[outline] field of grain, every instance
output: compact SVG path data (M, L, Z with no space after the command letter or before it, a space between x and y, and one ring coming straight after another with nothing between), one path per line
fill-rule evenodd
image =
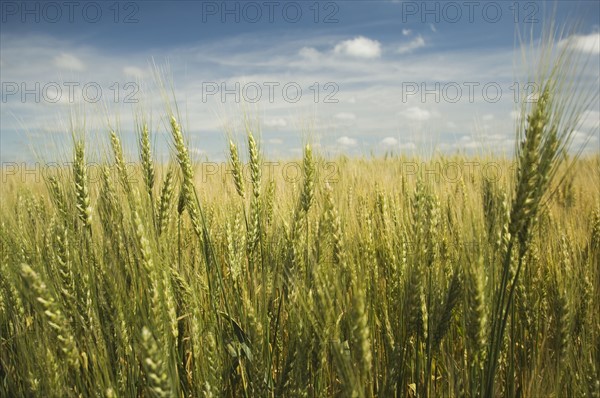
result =
M566 156L579 113L553 94L560 89L553 73L541 76L542 96L524 108L514 157L441 155L428 159L393 156L382 158L322 158L309 143L294 168L299 174L291 180L283 162L266 168L258 132L249 127L244 136L230 142L230 158L223 170L192 162L178 113L167 112L162 121L171 134L172 164L154 164L152 130L139 125L139 158L125 157L119 131L108 131L103 161L92 180L88 160L98 143L85 140L80 132L73 133L72 167L54 168L33 182L20 173L2 172L0 215L0 396L13 397L374 397L600 397L600 155Z

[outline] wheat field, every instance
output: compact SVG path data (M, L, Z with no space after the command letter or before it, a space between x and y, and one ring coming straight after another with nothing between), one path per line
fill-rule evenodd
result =
M280 170L267 174L259 133L248 128L243 137L230 141L227 171L214 178L202 178L203 165L192 162L178 113L167 112L162 122L171 135L172 163L164 165L154 162L152 132L144 124L138 126L139 158L125 157L120 131L109 131L98 178L89 178L89 155L97 145L73 133L72 168L55 168L37 182L2 173L0 218L0 395L8 397L394 397L600 397L600 154L575 157L566 154L578 114L554 96L557 80L551 75L541 75L542 96L526 108L516 134L519 143L514 157L441 155L428 159L394 156L379 158L324 158L308 143L296 164L301 176L292 182ZM135 160L134 179L128 167ZM482 167L466 172L472 163Z

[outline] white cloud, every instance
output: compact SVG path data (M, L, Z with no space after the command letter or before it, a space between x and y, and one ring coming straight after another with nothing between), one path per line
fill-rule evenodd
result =
M432 118L432 113L427 110L417 107L411 107L401 112L402 115L411 120L420 121L426 121Z
M206 154L206 151L200 148L195 147L191 147L189 150L190 153L194 155L201 156Z
M415 143L410 141L406 142L400 142L397 138L391 137L385 137L380 143L382 146L394 149L407 150L412 150L416 149L416 147Z
M385 137L381 142L381 143L383 146L392 147L397 147L398 145L398 141L396 138L392 137Z
M595 110L588 110L583 112L581 119L580 126L585 130L598 129L600 122L600 112Z
M485 140L497 142L498 141L504 141L506 137L504 135L500 134L490 134L492 135L488 135L484 138L487 139Z
M319 51L312 47L304 47L299 50L299 54L301 57L313 60L317 59L320 55Z
M84 63L78 58L74 54L63 53L53 58L53 62L55 66L61 69L76 71L84 71L85 67Z
M429 25L432 32L437 32L437 30L435 26L433 25L435 24L431 24Z
M357 140L346 136L341 136L343 137L338 138L337 143L343 146L348 147L353 147L357 145Z
M287 126L287 122L285 119L281 118L274 118L270 119L266 119L263 123L266 127L277 127L281 128Z
M481 144L473 139L472 137L468 136L463 136L459 139L460 140L453 145L458 148L469 149L474 149L482 146L481 145Z
M558 46L563 47L567 45L572 46L575 50L596 55L600 54L600 32L590 34L586 35L574 35L560 41Z
M141 68L134 66L125 66L123 69L123 73L127 76L133 77L139 79L141 79L149 77L149 72Z
M402 149L408 149L412 150L416 149L416 147L415 143L411 142L407 142L399 145L399 148Z
M597 153L600 147L598 141L598 135L592 135L588 133L574 129L572 138L575 149L580 149L588 153Z
M416 38L409 42L400 46L398 49L398 53L401 54L406 54L423 47L426 45L425 41L421 35L420 35L416 37Z
M378 41L369 39L363 36L360 36L350 40L343 41L334 47L334 53L360 58L364 58L369 59L381 57L381 43Z
M348 112L340 112L342 113L337 113L335 116L335 118L342 120L348 120L348 121L357 119L356 118L356 115L352 113Z
M266 141L270 144L275 145L281 145L283 142L283 140L278 138L273 138Z
M413 32L409 29L402 29L402 35L404 36L408 36Z
M485 121L490 121L494 119L494 115L492 114L486 114L482 116L482 120Z

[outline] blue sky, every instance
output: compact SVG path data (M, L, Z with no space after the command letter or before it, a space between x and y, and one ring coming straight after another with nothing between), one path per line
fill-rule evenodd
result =
M43 151L47 159L69 139L69 114L85 119L87 134L106 140L108 125L118 126L129 151L135 152L134 134L135 116L144 113L154 129L157 156L168 156L168 133L165 127L165 102L155 81L155 66L163 70L171 81L193 154L198 158L223 159L226 149L226 131L240 132L244 112L259 124L264 151L271 157L297 157L303 141L310 139L324 155L348 154L359 155L389 151L428 154L434 151L448 152L480 150L509 153L513 146L517 86L527 83L515 44L516 30L540 32L552 13L553 3L526 1L423 2L417 1L253 1L19 2L2 2L0 49L2 92L0 132L0 161L7 162L32 160L31 145L48 148ZM590 60L583 82L598 88L600 1L564 1L556 3L556 22L576 21L580 24L572 35L579 52ZM589 110L576 138L576 145L593 132L587 149L598 150L598 103Z

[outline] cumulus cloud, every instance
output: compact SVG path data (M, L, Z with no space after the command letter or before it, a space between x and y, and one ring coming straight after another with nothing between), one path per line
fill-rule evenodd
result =
M299 50L299 54L301 57L313 60L318 58L320 54L320 52L319 51L312 47L304 47Z
M338 138L337 143L343 146L348 147L353 147L357 145L357 140L346 136L341 136L343 137Z
M432 113L428 110L417 107L410 107L405 110L401 112L402 115L411 120L418 121L426 121L432 118Z
M396 138L392 137L385 137L381 142L382 145L388 147L397 147L399 142L398 141Z
M482 144L476 141L473 138L469 136L463 136L453 145L457 148L466 149L473 149L480 148Z
M402 32L403 36L408 36L413 32L409 29L402 29Z
M141 68L134 66L125 66L123 69L123 73L127 76L133 77L136 78L141 79L145 78L149 76L149 72Z
M560 41L558 46L563 47L567 45L571 46L576 50L582 52L591 54L596 55L600 54L600 32L596 32L586 35L574 35Z
M381 140L380 145L381 143L381 146L393 149L406 150L412 150L416 149L416 145L412 142L411 141L401 142L396 138L394 137L385 137L385 138Z
M277 127L281 128L287 126L287 122L285 119L281 118L271 118L273 119L268 119L263 122L263 124L267 127Z
M194 155L201 156L206 154L206 151L203 149L195 147L191 147L189 150L190 153Z
M574 146L578 149L581 148L585 151L598 151L598 135L593 135L589 133L577 130L574 130L572 138Z
M79 58L72 54L65 53L61 53L60 55L54 57L53 62L54 65L59 68L74 71L82 71L86 68L84 64Z
M398 53L401 54L405 54L410 53L415 50L423 47L427 44L426 43L422 36L420 35L415 38L409 42L400 46L398 49Z
M359 36L353 39L343 41L337 44L334 48L334 53L359 58L371 59L380 57L382 52L381 48L381 44L379 41L370 39L363 36Z
M356 116L354 113L346 112L340 112L342 113L337 113L335 116L335 118L342 120L348 120L348 121L357 119L356 118Z
M598 129L600 122L600 112L595 110L587 110L583 112L581 119L581 128L587 130Z

